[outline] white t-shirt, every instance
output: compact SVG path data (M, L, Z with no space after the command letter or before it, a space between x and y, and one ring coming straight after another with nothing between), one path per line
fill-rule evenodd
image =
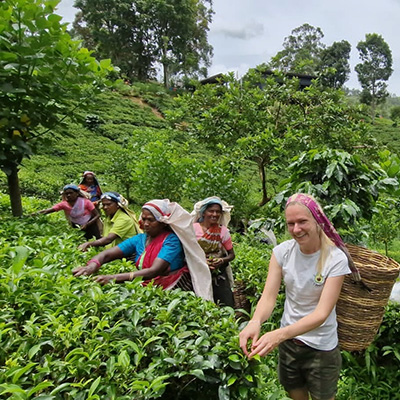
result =
M306 254L302 253L298 244L294 239L283 242L272 250L281 268L284 281L286 288L285 292L286 296L283 315L281 321L281 327L285 327L293 324L305 316L314 311L319 301L325 280L329 277L334 277L344 275L351 273L346 255L337 246L332 246L330 253L327 258L322 273L322 278L319 283L316 278L317 272L317 265L320 255L320 251L310 254ZM334 308L331 313L323 324L313 330L296 337L311 347L320 350L331 350L337 346L338 342L337 332L336 309Z

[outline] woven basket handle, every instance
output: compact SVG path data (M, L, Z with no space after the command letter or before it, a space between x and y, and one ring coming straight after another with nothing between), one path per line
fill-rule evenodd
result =
M353 281L356 283L360 283L362 286L364 288L370 292L373 290L362 280L360 273L353 260L346 246L344 245L345 246L340 246L341 250L344 252L348 259L349 267L351 271Z
M341 249L345 254L348 259L349 267L351 271L353 280L356 282L362 281L360 273L358 269L355 265L353 260L346 246L345 245L340 247Z

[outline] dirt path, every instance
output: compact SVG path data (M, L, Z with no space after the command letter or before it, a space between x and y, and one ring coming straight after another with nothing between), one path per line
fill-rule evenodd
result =
M140 98L139 97L129 96L129 97L133 103L137 104L143 108L150 108L153 114L157 117L161 119L164 119L164 117L156 108L152 107Z

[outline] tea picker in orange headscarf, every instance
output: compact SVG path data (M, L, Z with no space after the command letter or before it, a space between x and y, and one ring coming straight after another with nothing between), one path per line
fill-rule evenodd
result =
M102 191L98 181L95 175L92 171L84 171L82 179L78 186L82 190L88 193L90 197L89 198L96 206L99 201L102 193Z

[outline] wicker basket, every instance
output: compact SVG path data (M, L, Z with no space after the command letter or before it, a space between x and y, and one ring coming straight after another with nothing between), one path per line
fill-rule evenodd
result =
M384 309L390 296L392 288L399 274L400 266L396 261L371 250L353 245L346 245L353 259L356 266L359 270L362 280L370 290L369 292L361 283L354 283L350 276L346 276L336 308L337 314L339 342L342 349L349 351L359 351L367 348L374 338L382 321L384 313Z
M248 294L247 292L246 285L241 281L236 281L234 287L233 294L235 306L235 309L242 309L249 313L251 309L251 304L248 298ZM245 317L245 314L239 311L236 312L237 317Z

